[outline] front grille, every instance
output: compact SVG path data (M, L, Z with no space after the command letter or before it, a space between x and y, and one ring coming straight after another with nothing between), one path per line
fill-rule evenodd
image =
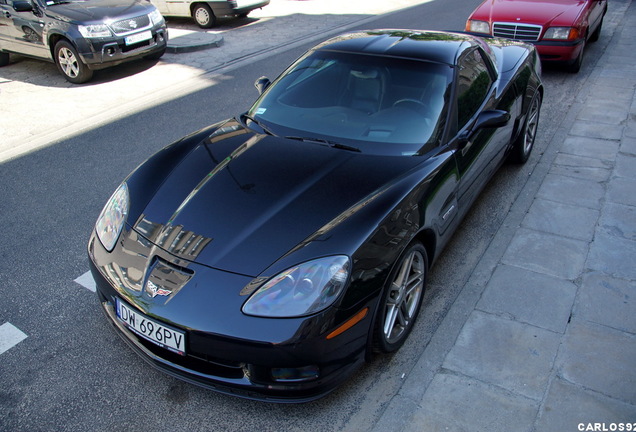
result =
M148 15L144 15L136 17L118 21L111 24L111 28L116 35L122 35L136 31L150 26L151 24Z
M149 351L158 357L171 363L201 374L231 379L240 379L244 377L243 365L238 363L223 362L209 357L205 355L199 356L194 353L189 353L185 356L178 355L156 345L132 333L130 333L135 339L138 344L143 346Z
M537 25L520 24L510 23L493 23L493 35L496 37L500 37L517 40L528 42L535 42L538 40L541 33L542 27Z

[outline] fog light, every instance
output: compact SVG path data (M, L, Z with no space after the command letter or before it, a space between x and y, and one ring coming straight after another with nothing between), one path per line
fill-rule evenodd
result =
M311 365L297 368L272 368L271 373L274 380L278 382L296 382L309 381L317 378L319 374L319 366Z

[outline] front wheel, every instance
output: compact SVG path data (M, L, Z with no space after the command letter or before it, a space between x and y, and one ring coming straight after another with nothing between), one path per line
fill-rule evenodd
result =
M603 19L605 18L601 18L601 20L599 24L595 30L590 36L589 41L591 42L597 42L600 36L601 30L603 23Z
M577 73L580 71L583 61L585 49L585 42L583 42L582 45L581 49L577 57L568 64L567 67L568 72L573 73Z
M426 284L426 278L428 267L428 259L426 251L421 243L416 242L406 249L397 262L389 278L388 283L383 292L374 328L374 338L373 347L378 351L388 353L397 351L403 344L413 327L421 306Z
M166 50L165 48L159 51L145 56L144 58L148 60L158 60L165 54Z
M521 164L525 163L529 157L535 142L539 119L541 104L541 93L537 90L534 95L530 103L523 128L513 145L510 157L510 162Z
M93 75L93 71L88 68L82 61L78 53L72 44L64 40L60 40L55 46L54 52L55 62L59 70L70 83L80 84L89 81Z
M204 3L200 3L195 5L192 11L192 16L197 24L202 28L212 28L215 24L215 17L210 6Z

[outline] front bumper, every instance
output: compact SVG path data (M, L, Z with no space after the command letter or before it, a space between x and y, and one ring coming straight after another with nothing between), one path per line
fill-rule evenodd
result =
M92 70L97 70L117 65L126 62L165 51L168 40L168 32L165 26L157 26L150 29L152 38L130 45L126 44L124 36L105 38L85 39L83 38L78 41L78 51L84 63Z
M126 243L120 241L112 253L107 252L93 233L89 242L90 269L96 282L98 298L106 315L124 341L148 363L168 374L188 382L223 393L251 399L289 403L307 402L324 396L344 381L363 363L367 352L367 340L371 318L371 314L351 329L331 339L325 337L350 315L332 308L320 314L305 318L271 319L246 316L239 310L246 297L239 295L239 291L251 281L249 277L226 273L193 263L186 265L193 275L172 297L150 298L144 290L136 292L125 287L127 278L139 272L133 270L134 260L120 266L130 250L123 247ZM177 354L157 345L134 333L116 316L115 305L118 299L150 318L185 333L186 355ZM168 252L152 249L161 257L146 257L145 262L170 259ZM152 277L152 270L144 269L141 287ZM130 235L129 231L121 234L126 238Z
M268 0L264 1L254 2L250 4L246 4L245 6L238 6L233 12L239 15L246 14L253 10L262 8L266 6L270 3L270 0Z
M215 2L208 3L212 8L216 17L233 17L247 14L253 10L262 8L266 6L270 3L270 0L266 0L262 1L244 2L238 5L235 1Z
M561 42L557 41L540 41L534 43L542 61L567 62L574 61L579 55L584 48L584 40L571 41L565 41Z

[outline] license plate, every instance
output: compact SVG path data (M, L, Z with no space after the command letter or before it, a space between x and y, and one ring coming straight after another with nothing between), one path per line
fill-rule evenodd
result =
M166 326L132 309L118 299L117 300L117 306L116 310L117 316L130 330L147 340L159 346L181 355L185 355L185 333Z
M138 33L125 37L125 41L126 45L130 45L143 41L148 40L152 38L152 34L150 30Z

